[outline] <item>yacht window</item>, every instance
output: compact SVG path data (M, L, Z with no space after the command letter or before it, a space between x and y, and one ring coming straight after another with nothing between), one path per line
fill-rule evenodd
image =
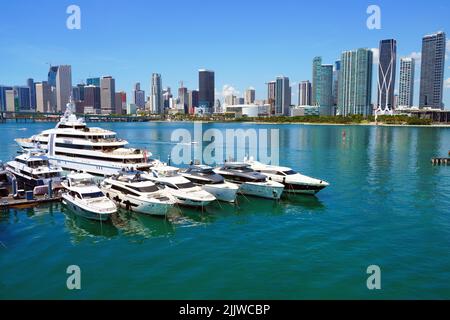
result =
M82 195L84 199L88 199L104 197L104 194L101 192L94 192L90 193L85 193Z
M155 185L151 185L153 186L136 187L131 187L130 185L130 188L139 192L144 193L150 193L158 191L160 189Z
M175 186L179 189L186 189L195 187L195 185L191 182L189 180L189 182L178 184Z
M293 170L288 170L290 171L284 171L284 174L287 175L293 175L297 174L297 172Z

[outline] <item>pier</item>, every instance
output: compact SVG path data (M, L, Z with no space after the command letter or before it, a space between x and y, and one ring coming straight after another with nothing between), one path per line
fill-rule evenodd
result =
M0 198L0 208L1 210L5 210L11 208L22 208L31 207L46 203L57 202L61 201L61 196L57 195L59 196L50 197L46 196L34 196L33 199L27 200L29 199L23 198L15 198L11 196Z
M445 158L432 158L431 163L434 165L450 165L450 156L449 158L443 157Z

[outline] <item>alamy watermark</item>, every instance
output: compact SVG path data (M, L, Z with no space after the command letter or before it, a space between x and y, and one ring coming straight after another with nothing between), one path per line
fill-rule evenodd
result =
M81 270L79 266L77 265L71 265L67 267L66 272L66 273L70 275L67 279L66 282L67 289L72 290L81 290Z
M219 164L229 160L242 161L247 157L251 157L267 164L275 165L279 164L279 129L227 129L223 131L213 128L207 129L204 133L202 123L194 123L194 128L193 135L188 129L177 129L172 132L171 141L176 143L171 152L170 158L172 163L176 165L189 164L194 160L204 164L210 165ZM208 144L203 148L203 142Z
M379 266L377 265L371 265L367 268L366 272L370 275L367 280L366 283L368 289L371 290L381 290L381 270Z
M80 30L81 28L81 10L79 6L77 5L71 5L67 7L66 12L69 15L66 21L66 27L70 30Z
M366 12L369 16L366 21L366 25L369 30L380 30L381 28L381 10L380 6L376 5L371 5L367 8Z

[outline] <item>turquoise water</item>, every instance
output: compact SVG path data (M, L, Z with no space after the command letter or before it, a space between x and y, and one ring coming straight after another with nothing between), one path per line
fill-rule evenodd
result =
M316 196L291 196L278 202L253 198L240 198L239 208L215 204L205 212L183 209L166 220L122 212L109 223L104 224L88 221L73 215L60 204L52 204L31 209L13 210L0 213L0 298L103 299L111 298L178 299L238 299L366 298L370 299L421 298L450 298L450 167L431 166L430 159L435 156L446 156L450 148L450 129L402 127L270 125L236 124L207 124L203 128L279 128L281 163L299 170L305 174L328 180L332 185ZM193 129L192 123L105 123L100 125L115 131L134 146L148 149L166 159L171 150L170 135L174 128ZM14 138L32 135L55 125L51 123L7 123L0 125L1 140L0 159L7 160L17 154ZM66 287L66 267L74 264L80 266L82 274L81 291L69 291ZM382 290L371 291L366 288L366 267L375 264L381 267ZM342 130L346 131L346 140L342 139Z

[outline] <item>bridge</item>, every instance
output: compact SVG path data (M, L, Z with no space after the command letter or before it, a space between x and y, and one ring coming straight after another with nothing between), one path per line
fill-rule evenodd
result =
M32 111L20 111L16 112L10 111L0 111L0 121L4 122L11 119L17 122L33 122L37 121L46 122L46 121L55 122L59 121L63 113L34 112ZM86 122L142 122L162 120L164 119L159 115L147 115L143 116L127 115L116 115L118 114L111 115L89 114L82 114L76 113L77 117L81 117L85 119Z

